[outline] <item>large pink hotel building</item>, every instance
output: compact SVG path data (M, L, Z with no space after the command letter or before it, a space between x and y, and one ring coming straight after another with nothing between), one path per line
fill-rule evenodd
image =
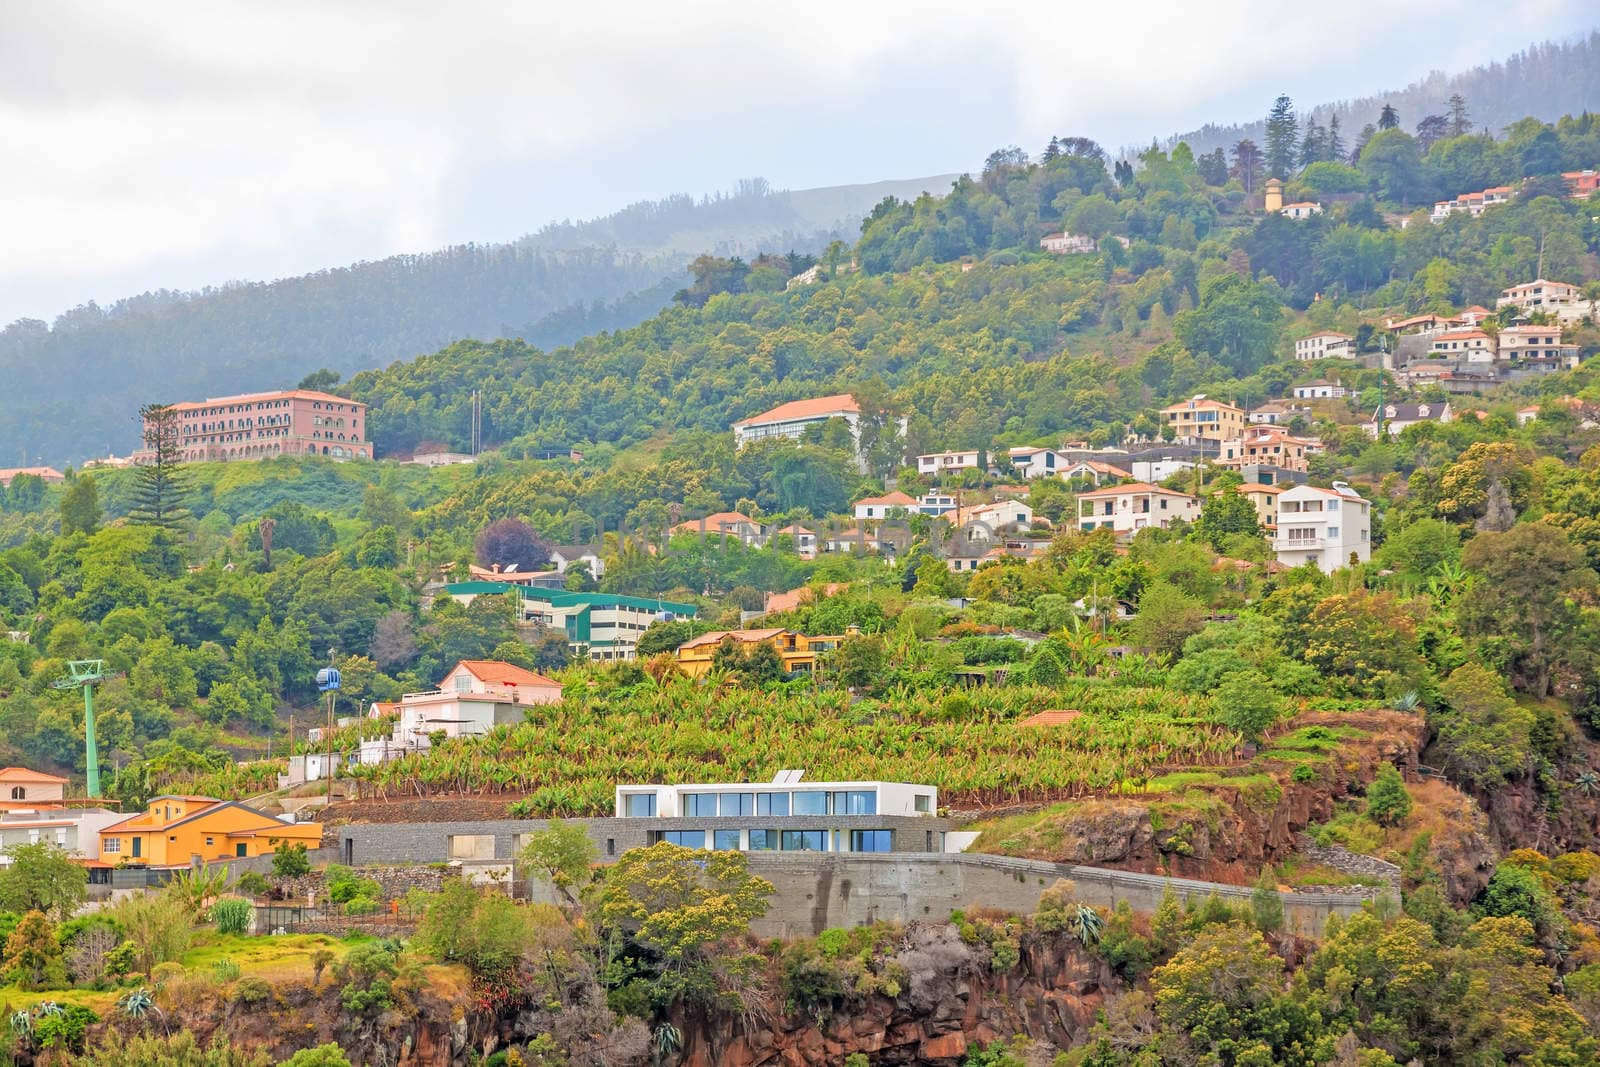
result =
M185 461L224 461L315 454L338 458L372 458L374 449L366 437L366 404L318 391L284 390L172 404L172 408L179 413L181 458Z

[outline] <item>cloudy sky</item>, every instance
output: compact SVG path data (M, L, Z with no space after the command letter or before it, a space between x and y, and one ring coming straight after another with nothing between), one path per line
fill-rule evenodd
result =
M1496 58L1536 40L1566 38L1599 22L1591 0L1519 0L1515 21L1488 0L1365 0L1299 5L1253 0L977 4L901 0L590 3L369 0L173 3L0 0L0 324L151 289L269 278L455 242L507 240L552 220L595 216L642 198L719 189L752 175L788 189L971 170L991 148L1014 141L1034 150L1053 133L1090 135L1112 147L1260 114L1280 90L1306 105L1401 86L1433 69L1453 70Z

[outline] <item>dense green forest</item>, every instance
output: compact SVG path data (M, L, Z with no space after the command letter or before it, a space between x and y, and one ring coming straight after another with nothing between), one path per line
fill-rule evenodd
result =
M1350 138L1388 103L1413 124L1430 115L1449 116L1451 98L1457 96L1472 102L1470 117L1473 131L1496 132L1527 115L1552 122L1560 116L1600 109L1600 32L1572 40L1535 45L1493 63L1452 74L1436 71L1404 88L1356 99L1319 104L1306 115L1325 128L1336 122ZM1264 121L1239 124L1209 124L1172 138L1171 143L1186 142L1199 154L1230 147L1245 138L1261 143L1266 132Z
M323 366L346 374L432 351L460 337L521 337L542 345L559 345L600 330L634 325L660 309L685 280L684 264L699 251L752 255L764 248L816 250L847 231L882 190L870 185L787 193L755 179L726 194L698 199L680 196L635 204L601 220L553 225L511 243L458 246L427 254L400 256L268 283L235 283L199 291L146 293L103 307L90 303L65 312L51 323L25 318L0 330L0 368L31 400L0 415L0 456L59 464L132 449L137 442L136 408L149 400L171 401L290 386L304 374ZM934 182L881 183L895 192L934 186ZM161 381L164 395L148 396L151 381Z

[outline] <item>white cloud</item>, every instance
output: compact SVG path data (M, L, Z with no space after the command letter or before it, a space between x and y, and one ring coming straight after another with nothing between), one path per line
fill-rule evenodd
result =
M0 176L0 288L66 303L151 286L255 277L434 245L460 236L443 230L444 190L458 186L463 168L518 167L540 175L529 196L557 217L589 203L596 186L642 195L658 188L651 172L698 178L701 190L728 183L727 160L784 160L785 152L850 156L885 122L938 124L980 88L1010 109L947 135L943 154L891 173L854 174L841 164L840 179L912 176L918 166L969 166L996 144L1084 130L1119 145L1212 119L1233 120L1206 107L1260 85L1262 99L1305 76L1308 61L1361 78L1344 96L1405 82L1422 71L1373 67L1374 42L1428 41L1430 57L1487 58L1497 46L1469 28L1495 20L1488 0L1363 0L1298 8L1257 0L1202 5L1176 0L1136 8L1078 2L983 6L947 0L825 0L785 5L707 0L678 3L315 2L138 5L99 0L11 6L0 46L0 138L11 162ZM1527 39L1576 30L1586 16L1578 0L1535 0L1518 18ZM657 147L626 183L584 170L585 157L644 140ZM818 113L834 116L833 142L783 143ZM55 308L0 306L0 317ZM883 113L910 100L926 104L919 112Z

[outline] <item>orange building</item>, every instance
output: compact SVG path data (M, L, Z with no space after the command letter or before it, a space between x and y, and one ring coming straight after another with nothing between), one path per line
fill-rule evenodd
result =
M208 862L273 854L280 845L300 843L311 849L321 846L322 828L319 823L288 823L235 802L200 796L168 795L153 798L145 812L99 830L102 861L159 867L187 867L197 860Z
M747 654L753 646L764 643L772 645L778 652L787 673L814 673L819 655L837 648L843 636L822 636L812 637L779 628L741 630L713 631L693 638L677 648L676 656L679 668L690 677L701 677L713 669L714 656L724 640L731 641Z

